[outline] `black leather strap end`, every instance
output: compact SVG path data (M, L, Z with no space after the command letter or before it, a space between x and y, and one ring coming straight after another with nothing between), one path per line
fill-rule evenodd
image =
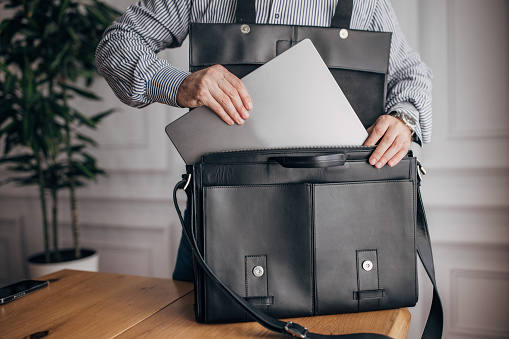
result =
M269 296L265 297L261 296L259 297L245 297L244 299L247 301L252 305L265 306L273 306L274 304L274 296Z
M381 289L376 289L378 290L373 290L355 291L353 296L354 300L375 299L379 299L385 297L385 290Z
M331 21L331 27L340 28L350 28L351 19L353 8L353 0L338 0L336 8L335 13Z
M256 20L255 1L256 0L237 0L237 3L235 21L237 23L249 23L254 24Z

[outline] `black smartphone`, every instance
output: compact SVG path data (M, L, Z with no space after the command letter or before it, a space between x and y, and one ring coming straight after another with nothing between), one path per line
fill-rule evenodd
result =
M49 281L27 280L23 280L13 284L0 288L0 305L7 303L45 287L49 285Z

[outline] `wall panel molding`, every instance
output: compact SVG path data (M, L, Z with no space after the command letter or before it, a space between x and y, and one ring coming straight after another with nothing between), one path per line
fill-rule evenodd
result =
M509 335L509 325L507 321L509 318L509 290L507 287L509 284L509 272L505 271L494 271L467 269L454 269L450 271L451 287L451 306L450 333L469 335L476 334L485 337L499 337L507 338ZM501 313L500 311L506 309Z
M100 256L100 269L107 272L148 276L153 276L169 278L171 265L168 261L169 253L169 225L165 227L146 225L131 226L118 225L114 226L105 224L85 224L81 226L81 239L82 247L92 248L98 251ZM72 246L72 236L69 223L60 225L61 233L61 243L68 247Z
M0 218L0 286L6 285L22 279L25 274L25 260L23 251L24 245L22 238L20 220L14 219Z
M506 17L509 7L507 0L489 0L489 6L486 1L476 0L447 0L448 73L448 80L451 93L449 100L449 132L448 139L469 139L480 140L494 138L509 138L509 99L507 95L509 91L509 66L506 62L509 58L509 26Z
M86 240L86 247L94 249L98 252L100 257L99 262L99 270L104 272L145 276L154 276L158 273L154 269L154 259L157 255L152 247L146 244L142 245L133 245L115 244ZM71 242L66 242L69 247Z
M469 209L474 208L509 208L509 169L504 168L498 169L440 169L434 168L428 170L428 174L423 179L421 188L423 199L425 206L440 207L448 207Z
M474 207L468 208L464 206L453 207L447 206L427 206L426 210L428 222L433 244L456 244L468 246L476 245L495 246L505 246L509 248L509 209L506 207Z
M112 105L102 103L103 107L117 107L118 112L105 119L104 123L94 132L86 132L98 141L99 147L89 151L96 156L100 165L110 171L131 171L135 172L154 171L164 171L168 170L169 159L173 158L171 143L164 130L165 126L173 120L173 116L178 117L179 113L183 113L183 109L175 108L156 103L142 109L137 109L126 106L112 96L107 96L108 101L115 100ZM112 89L106 88L105 92L110 93Z

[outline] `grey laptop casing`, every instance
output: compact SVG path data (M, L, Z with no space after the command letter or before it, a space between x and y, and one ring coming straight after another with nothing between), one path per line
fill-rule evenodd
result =
M201 155L212 152L253 149L328 146L362 145L368 134L343 93L310 40L306 39L244 77L242 80L253 102L253 108L250 112L250 117L241 125L228 125L208 107L199 107L190 111L167 126L166 132L187 165L199 162Z

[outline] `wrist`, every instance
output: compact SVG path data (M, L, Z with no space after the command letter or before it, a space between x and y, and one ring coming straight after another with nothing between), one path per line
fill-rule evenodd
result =
M146 95L151 101L165 104L176 107L182 107L177 102L177 93L180 86L190 73L185 71L180 70L171 65L162 68L147 82Z
M412 136L416 133L417 129L417 122L411 115L407 113L401 112L392 111L387 114L389 115L396 118L402 122L410 131Z

